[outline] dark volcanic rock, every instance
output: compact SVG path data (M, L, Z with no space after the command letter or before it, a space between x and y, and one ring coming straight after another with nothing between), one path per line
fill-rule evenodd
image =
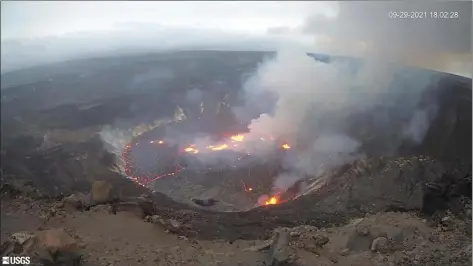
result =
M218 201L212 198L208 199L192 199L193 202L198 205L205 207L207 207L215 205Z
M441 163L429 157L419 156L405 158L389 159L390 158L364 160L358 161L331 174L329 181L319 190L282 204L269 207L265 206L241 213L224 213L202 212L195 213L191 216L184 215L184 219L200 230L199 236L203 237L246 238L251 239L264 237L270 229L279 226L295 226L301 224L309 224L317 226L324 226L331 224L343 223L354 217L362 216L367 213L375 213L380 211L405 210L419 211L423 209L426 183L435 181L445 170Z

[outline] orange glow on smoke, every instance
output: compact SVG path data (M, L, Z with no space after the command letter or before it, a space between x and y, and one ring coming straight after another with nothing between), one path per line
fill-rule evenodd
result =
M287 144L283 144L282 147L284 149L290 149L291 147L291 146Z
M240 142L244 140L244 136L242 135L234 135L236 136L231 136L231 140Z
M271 197L263 203L265 204L263 205L273 205L278 204L279 200L278 197L274 196Z

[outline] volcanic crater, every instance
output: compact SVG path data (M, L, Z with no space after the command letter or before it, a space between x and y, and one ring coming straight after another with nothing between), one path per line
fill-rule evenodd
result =
M332 169L320 175L306 178L283 191L274 191L274 178L283 171L280 160L285 154L300 152L287 138L270 140L271 136L260 136L260 141L271 142L272 152L265 160L251 160L252 153L227 149L230 145L241 145L248 130L248 124L240 121L234 116L232 107L238 106L241 100L238 90L242 85L244 73L251 73L264 58L274 54L262 53L198 51L133 58L133 62L117 66L104 59L95 62L106 66L97 73L97 79L82 79L79 72L58 77L50 76L51 71L32 71L29 75L37 75L37 81L26 84L14 84L2 89L2 169L5 181L18 175L31 180L48 196L58 196L88 188L93 180L100 179L113 181L120 195L135 194L151 188L161 215L178 216L198 230L201 238L251 239L264 236L273 227L306 224L319 226L344 222L351 218L374 212L390 210L425 210L429 208L445 208L458 193L445 194L445 185L437 195L426 187L426 183L443 185L448 175L452 184L471 185L471 134L471 79L435 72L439 80L422 94L425 99L432 99L438 103L438 111L421 143L403 142L389 155L381 154L392 134L400 134L399 121L391 121L390 135L375 122L379 113L398 111L389 107L378 107L378 113L359 113L347 120L346 131L361 140L361 148L365 156ZM174 78L164 77L150 79L139 74L157 66L173 70ZM214 198L218 202L208 207L197 206L192 199ZM203 93L198 101L185 100L188 92L197 87ZM212 143L201 146L188 138L194 134L210 139ZM104 131L120 132L117 144L102 136ZM208 154L216 154L212 160L200 160ZM417 85L403 81L407 90ZM197 63L204 67L189 68ZM259 200L262 195L268 196L264 201ZM138 186L129 185L132 179ZM42 93L34 93L40 86ZM53 100L61 95L61 102ZM252 118L256 118L261 114L256 112ZM101 93L91 93L99 88ZM398 115L400 121L406 118Z

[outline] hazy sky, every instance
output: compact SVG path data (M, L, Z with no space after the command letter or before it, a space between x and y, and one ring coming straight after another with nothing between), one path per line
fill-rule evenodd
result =
M257 33L264 33L268 27L295 27L300 26L304 23L304 19L316 12L333 13L335 3L291 2L261 2L255 1L237 2L168 2L162 1L156 2L148 1L116 2L112 1L68 2L57 1L51 2L41 1L21 2L23 1L8 2L2 1L2 39L25 37L34 37L60 34L81 31L109 30L118 27L123 23L159 23L165 25L209 29L223 29L229 31L235 31Z
M451 1L447 4L437 3L432 0L421 1L395 1L385 2L377 1L361 2L355 1L333 2L285 2L255 1L233 2L186 2L92 1L88 2L34 1L1 1L2 71L43 63L127 49L144 50L198 47L212 49L273 50L283 46L298 45L299 49L318 52L344 55L367 56L397 61L464 75L471 76L471 1L455 2ZM424 11L429 17L431 11L458 12L458 17L449 19L429 19L407 20L389 18L389 11Z

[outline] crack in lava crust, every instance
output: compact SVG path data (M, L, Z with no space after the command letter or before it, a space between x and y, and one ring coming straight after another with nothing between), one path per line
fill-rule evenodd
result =
M133 165L134 161L131 156L132 149L135 147L140 146L140 140L135 140L125 146L122 153L122 159L124 163L125 169L125 174L131 179L138 184L144 187L150 188L150 185L155 181L161 178L170 176L174 176L180 173L185 168L179 164L175 165L175 169L173 171L167 172L163 174L153 175L147 173L143 173L138 169L134 169ZM172 148L165 145L163 141L155 142L168 148ZM150 144L154 144L153 140Z

